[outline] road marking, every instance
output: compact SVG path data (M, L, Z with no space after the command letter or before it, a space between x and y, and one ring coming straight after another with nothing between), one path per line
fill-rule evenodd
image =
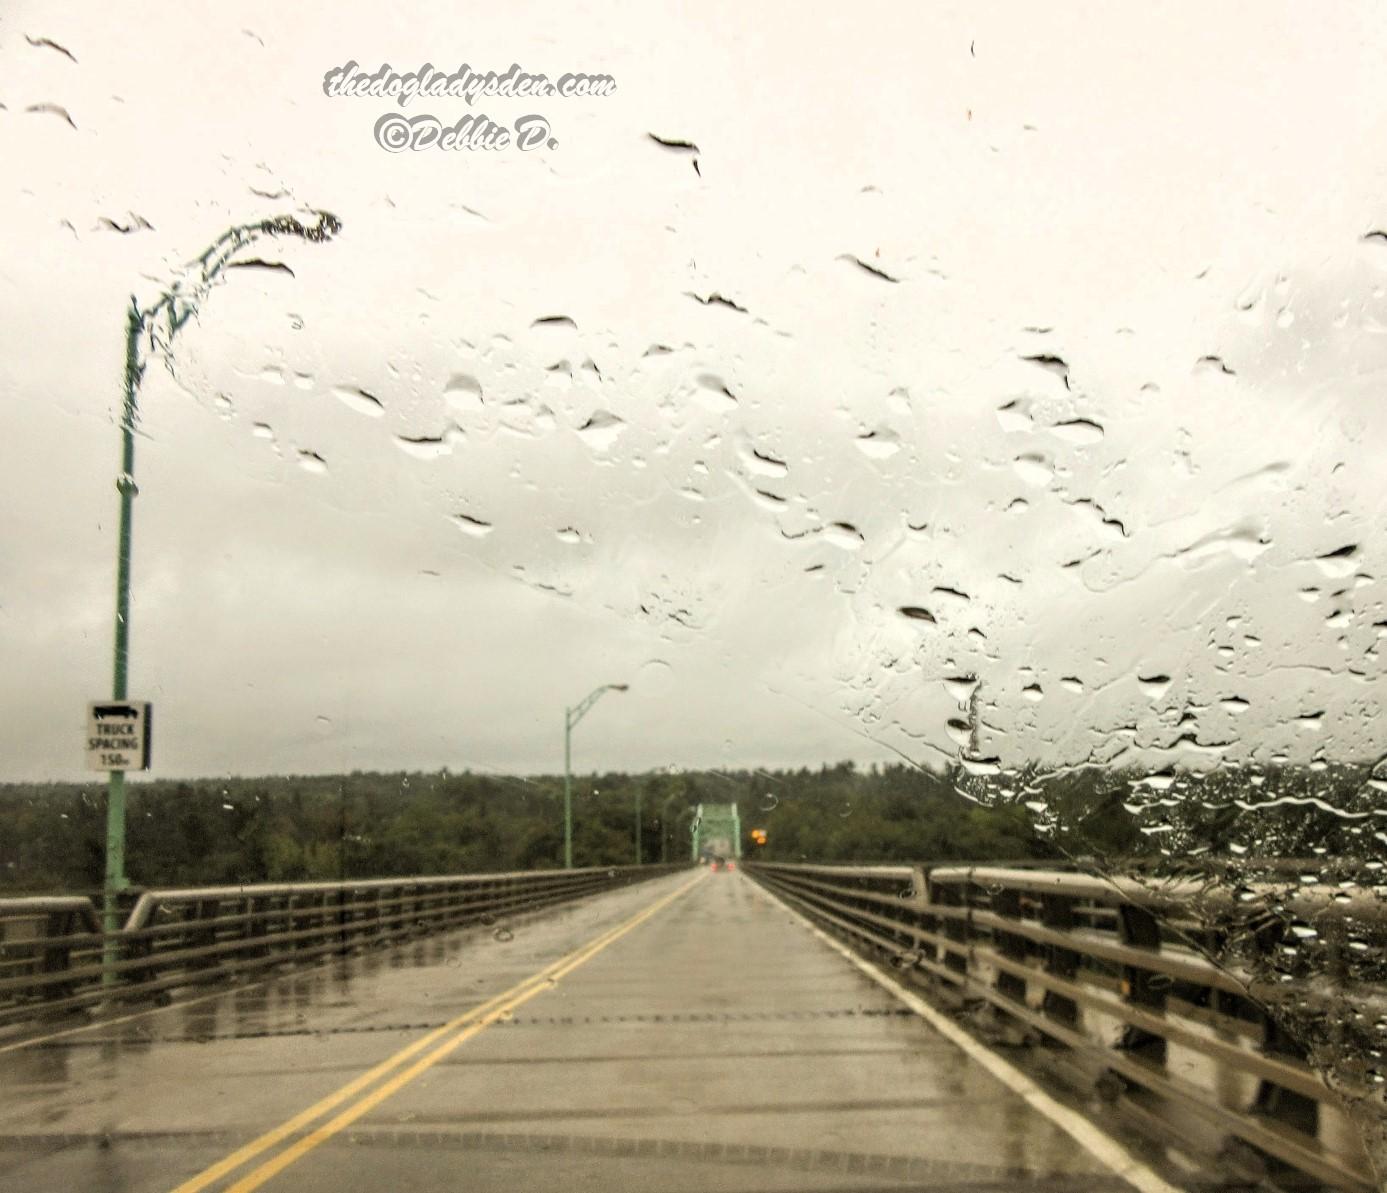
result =
M931 1006L881 969L823 931L808 918L758 882L757 888L798 920L822 942L845 958L856 968L892 994L1040 1113L1066 1133L1098 1160L1142 1193L1182 1193L1085 1117L1056 1100L1022 1071L978 1041L952 1020Z
M25 1048L44 1044L76 1034L119 1025L219 998L223 998L270 984L289 975L276 973L235 986L231 991L223 989L110 1018L99 1018L91 1022L0 1046L0 1055ZM296 966L293 973L296 977L342 960L342 954L325 958L310 964Z
M175 1188L171 1193L198 1193L259 1155L285 1141L441 1040L436 1048L384 1082L323 1125L308 1133L230 1186L226 1193L249 1193L403 1087L488 1026L511 1014L514 1009L554 986L561 979L675 901L709 876L704 872L626 920L501 993L471 1009L410 1044L287 1121L256 1138Z

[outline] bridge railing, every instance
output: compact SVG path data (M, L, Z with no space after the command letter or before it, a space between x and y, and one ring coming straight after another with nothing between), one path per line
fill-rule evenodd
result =
M849 866L755 863L745 867L753 877L850 943L882 951L902 977L931 986L958 1009L991 1009L990 1028L1010 1034L1009 1042L1037 1044L1047 1065L1162 1134L1193 1141L1210 1156L1233 1149L1264 1170L1286 1169L1332 1187L1368 1193L1377 1188L1360 1135L1344 1104L1260 1000L1255 977L1215 964L1197 947L1208 935L1209 906L1237 912L1237 896L1193 883L1154 883L1032 868L989 866ZM1374 917L1379 927L1387 923L1387 909L1373 899L1310 891L1291 900L1301 915Z
M56 1012L87 1008L114 998L165 996L172 989L278 964L303 962L369 945L471 925L504 927L503 919L669 873L680 866L649 865L455 876L151 890L140 892L121 931L105 935L94 903L86 897L0 898L0 1026Z

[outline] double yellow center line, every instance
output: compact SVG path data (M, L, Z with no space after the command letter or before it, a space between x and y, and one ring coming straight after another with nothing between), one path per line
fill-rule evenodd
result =
M225 1193L250 1193L328 1139L340 1132L475 1036L544 991L688 892L708 875L706 871L628 919L507 990L423 1036L275 1128L254 1139L175 1188L172 1193L198 1193L288 1140L294 1140L228 1187ZM335 1110L339 1112L304 1134L299 1134Z

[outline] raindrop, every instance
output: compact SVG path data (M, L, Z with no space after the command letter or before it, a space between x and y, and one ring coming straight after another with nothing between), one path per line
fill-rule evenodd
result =
M978 680L974 675L963 676L947 677L943 680L944 686L951 697L961 704L967 704L978 684Z
M327 472L327 463L318 453L308 450L299 450L298 455L298 464L306 471L316 474L323 474Z
M1023 482L1036 487L1046 486L1053 480L1054 474L1053 465L1040 453L1026 453L1013 460L1013 469Z
M858 550L863 546L865 539L859 530L850 523L842 522L835 522L828 525L825 529L825 538L834 545L846 550Z
M755 474L777 479L784 478L788 473L788 466L785 461L758 449L747 441L741 446L740 453L748 471Z
M451 408L460 412L472 412L480 409L483 403L483 393L481 384L475 377L464 373L458 373L449 377L443 391L445 403Z
M508 928L504 926L497 926L493 932L493 938L497 941L502 943L511 942L514 938L514 933Z
M1050 427L1051 433L1068 442L1084 446L1099 443L1104 437L1104 429L1100 424L1086 419L1079 418L1061 422Z
M587 445L595 451L605 451L614 445L626 428L625 420L606 410L599 409L593 413L577 432Z
M1022 357L1022 359L1048 371L1058 377L1062 382L1066 390L1070 389L1068 376L1069 367L1066 361L1056 355L1048 354L1037 354Z
M418 437L394 436L394 442L399 449L414 458L432 460L451 454L455 443L463 439L462 434L455 428L451 428L440 436L426 436Z
M1164 674L1153 674L1149 675L1138 675L1137 679L1147 697L1153 701L1161 699L1169 688L1171 683L1171 678Z
M368 417L378 418L384 415L384 407L378 398L363 389L356 387L339 385L332 388L332 394L351 410Z
M696 398L704 408L715 414L724 414L736 408L738 400L731 390L721 378L713 374L701 374L696 377Z
M908 605L897 608L897 613L906 618L931 624L937 624L935 617L924 607L912 605Z
M492 524L465 514L453 514L452 519L463 532L473 537L481 538L491 533L494 528Z
M1315 561L1325 576L1333 578L1343 578L1355 571L1357 566L1356 558L1358 551L1357 544L1349 544L1317 557Z
M857 437L855 441L857 448L870 459L886 459L896 454L900 449L899 438L894 431L887 429L878 429Z
M996 417L1004 432L1022 432L1030 430L1034 424L1028 410L1028 402L1018 399L1007 403L996 411Z
M1211 372L1231 376L1235 375L1233 370L1226 364L1222 358L1216 355L1205 355L1198 360L1195 365L1195 372Z

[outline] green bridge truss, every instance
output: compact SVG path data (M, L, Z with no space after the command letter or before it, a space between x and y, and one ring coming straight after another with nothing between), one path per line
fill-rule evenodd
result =
M736 803L722 804L699 804L692 828L692 860L697 861L704 856L714 856L726 859L740 859L742 838L738 807Z

